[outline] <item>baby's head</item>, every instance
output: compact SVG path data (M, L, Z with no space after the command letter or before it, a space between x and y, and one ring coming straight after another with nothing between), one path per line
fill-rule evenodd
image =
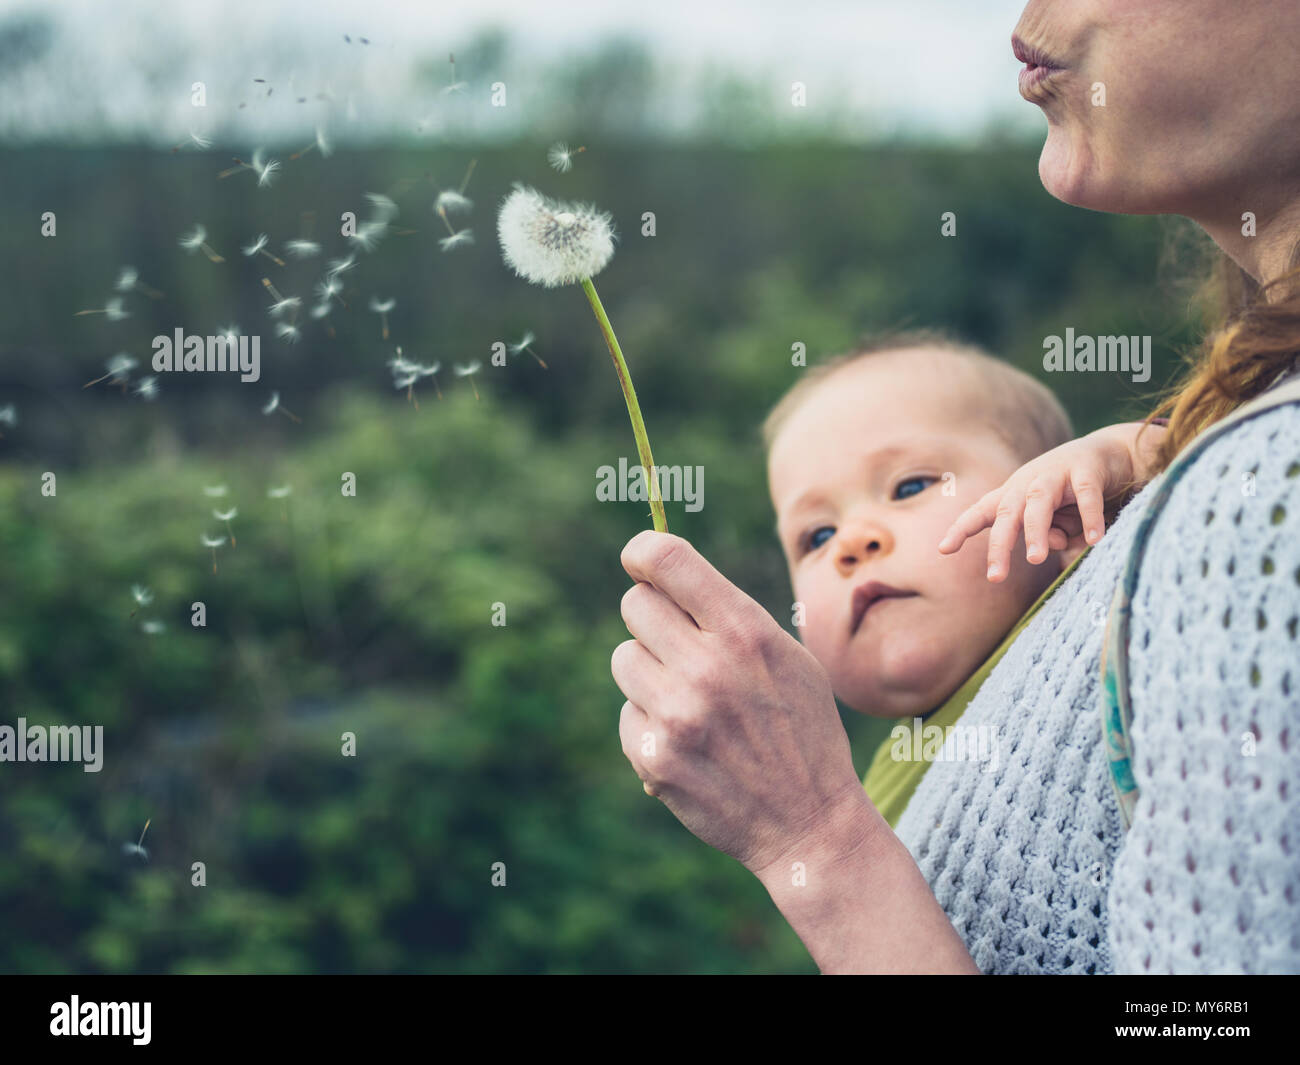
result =
M770 490L796 601L805 608L800 638L828 671L838 698L856 710L883 718L924 714L942 704L981 664L1062 569L1059 551L1037 566L1026 562L1023 544L1011 554L1011 573L998 584L986 580L987 529L950 556L937 551L943 534L960 513L1034 457L1072 439L1069 417L1049 389L1009 364L933 330L914 330L874 340L810 369L774 408L763 425ZM855 592L872 581L904 594L872 600L855 629Z

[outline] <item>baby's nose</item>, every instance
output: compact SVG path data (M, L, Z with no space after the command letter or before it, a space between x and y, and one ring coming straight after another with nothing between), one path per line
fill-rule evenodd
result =
M837 564L842 571L849 572L864 560L882 557L892 551L894 541L888 531L877 525L869 524L844 532L837 556Z

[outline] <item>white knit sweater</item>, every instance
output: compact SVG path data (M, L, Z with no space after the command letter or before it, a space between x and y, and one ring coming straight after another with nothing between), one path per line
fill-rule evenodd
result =
M1132 605L1130 651L1134 777L1141 793L1130 832L1123 833L1100 732L1099 657L1107 609L1152 484L1136 496L1003 656L961 718L961 725L994 727L996 769L975 761L935 761L926 772L896 829L984 973L1300 973L1300 504L1300 405L1292 404L1250 418L1207 446L1179 481L1150 535Z

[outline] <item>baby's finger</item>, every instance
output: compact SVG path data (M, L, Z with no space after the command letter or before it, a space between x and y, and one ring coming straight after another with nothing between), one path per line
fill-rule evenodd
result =
M1009 572L1011 551L1019 538L1021 529L1021 519L1024 509L1024 496L1016 489L1007 489L999 503L989 539L987 579L996 582L1004 579Z
M1071 470L1070 480L1085 537L1087 543L1094 544L1100 540L1104 527L1104 497L1100 480L1093 470Z
M939 552L947 554L956 551L965 541L993 523L998 495L994 492L990 492L960 514L939 543Z
M1027 561L1036 564L1045 560L1048 553L1047 534L1061 494L1059 484L1054 488L1048 477L1038 476L1030 483L1026 491L1026 504L1024 510L1024 533Z

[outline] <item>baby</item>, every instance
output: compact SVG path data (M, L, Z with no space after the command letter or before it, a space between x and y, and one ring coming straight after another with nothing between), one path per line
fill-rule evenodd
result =
M934 331L912 331L876 341L812 368L778 403L763 425L776 529L790 571L799 637L827 670L838 699L857 711L882 718L923 719L948 731L974 694L993 657L1027 612L1084 548L1083 524L1100 536L1102 493L1134 483L1142 467L1135 450L1136 425L1110 427L1068 445L1071 469L1097 469L1095 498L1061 509L1038 498L1034 542L1028 553L1021 538L999 565L985 565L993 507L1011 476L1032 460L1067 444L1073 435L1068 415L1048 388L1006 362ZM894 824L935 752L890 740L881 746L863 784L887 821ZM965 538L974 538L980 546L956 550Z

